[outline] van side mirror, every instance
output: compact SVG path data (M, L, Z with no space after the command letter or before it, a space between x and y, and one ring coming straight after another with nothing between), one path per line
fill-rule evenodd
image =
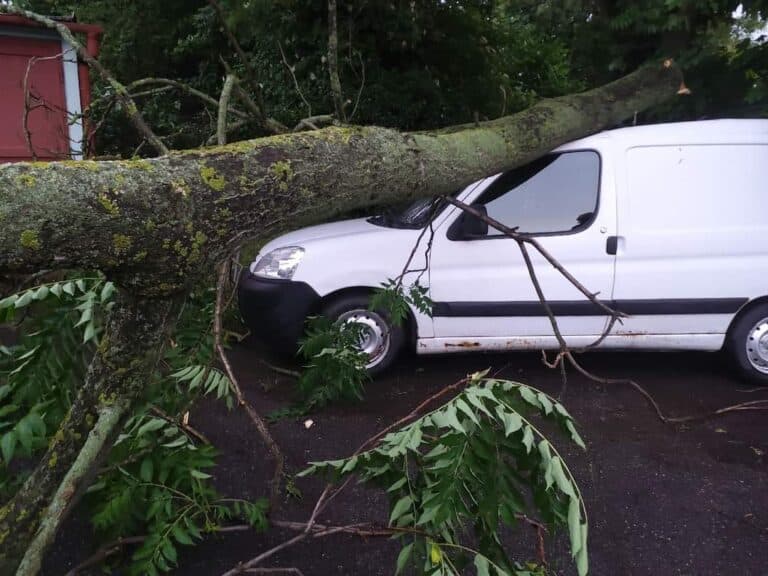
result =
M461 240L469 238L486 236L488 233L488 223L467 212L463 212L452 225L447 233L450 240ZM484 215L487 215L487 210L485 206L479 204L472 207Z

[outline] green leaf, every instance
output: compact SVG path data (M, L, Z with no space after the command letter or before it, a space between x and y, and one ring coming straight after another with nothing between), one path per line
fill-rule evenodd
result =
M588 562L587 539L588 527L587 523L581 524L581 535L582 539L581 546L577 555L576 560L577 569L579 576L586 576L588 573L588 569L589 565Z
M552 486L554 482L552 461L552 457L548 443L546 440L542 440L538 446L539 452L542 458L542 463L545 469L544 476L547 490Z
M152 480L153 472L153 462L151 458L145 458L142 462L139 475L141 479L145 482L149 482Z
M36 291L34 295L34 298L39 301L45 299L48 295L50 291L48 287L44 285L39 287Z
M394 492L398 490L403 487L406 483L408 479L407 477L403 476L394 483L388 488L387 487L387 492Z
M172 441L167 443L162 444L163 447L171 449L180 447L185 445L188 441L186 437L183 434L178 437Z
M528 453L530 453L534 442L534 438L532 430L530 426L525 426L523 435L522 442L526 447Z
M586 446L583 440L577 431L572 421L570 419L566 421L566 427L570 434L572 440L581 448L586 450Z
M191 469L190 473L194 478L199 479L207 479L212 477L211 475L195 469Z
M553 404L545 393L539 392L537 395L537 397L546 414L548 415L552 413L553 409Z
M87 343L90 340L95 337L95 327L93 323L89 322L86 327L83 336L83 343Z
M79 290L83 293L87 292L87 290L85 282L81 279L77 279L76 281L76 285Z
M477 576L490 576L489 570L490 566L489 560L483 555L477 554L474 559L474 564L477 570Z
M572 485L569 479L567 478L563 469L561 461L559 457L555 456L552 460L552 473L556 483L560 491L569 496L575 498L575 493Z
M75 286L73 282L70 281L63 284L62 288L63 292L71 296L74 295L75 290Z
M26 417L19 421L16 427L16 430L19 442L24 448L26 450L31 450L33 438L32 428L29 423Z
M413 541L402 548L398 556L396 566L396 576L401 573L411 555L413 547Z
M358 460L358 456L353 456L349 458L341 470L342 474L350 472L354 469L357 464Z
M171 563L175 564L177 560L177 552L170 539L164 540L161 548L163 556L168 559Z
M7 405L0 407L0 417L3 417L16 411L19 409L19 406L15 404L7 404Z
M531 389L526 386L521 385L518 390L521 397L528 403L533 406L537 408L541 407L539 400L536 393Z
M46 426L41 416L36 412L30 412L26 418L35 436L41 437L45 436L46 432Z
M480 396L484 396L483 392L487 390L483 388L474 388L466 391L465 395L468 401L472 404L479 410L486 414L489 418L493 419L492 415L479 397Z
M7 466L13 457L17 441L15 432L12 430L2 436L0 440L0 450L2 453L3 459Z
M505 432L505 436L508 436L521 428L523 424L522 419L519 414L505 411L501 406L497 406L496 411L504 426Z
M561 415L570 420L572 420L572 418L568 411L567 411L563 405L558 402L557 401L554 405L555 411L556 411Z
M459 397L456 401L456 405L458 409L466 415L477 425L481 424L480 423L477 417L474 412L471 408L463 399Z
M113 283L108 281L104 285L100 294L100 299L102 303L110 299L112 295L115 291L115 287Z
M91 306L86 306L82 312L81 316L79 320L75 325L77 327L88 322L92 319L93 314L93 310Z
M56 283L50 286L50 292L54 294L57 298L61 296L62 291L62 287L61 283Z
M194 542L186 532L177 523L172 526L171 531L176 541L183 545L194 545Z
M399 500L398 501L393 508L389 520L389 524L391 525L407 511L409 510L412 505L413 501L410 495L406 495Z
M567 519L571 548L571 554L574 558L579 551L582 545L580 509L580 504L577 498L571 497L569 502Z
M416 522L417 527L418 526L426 524L432 521L436 516L439 510L439 505L433 504L425 509L421 516L420 516Z
M136 436L140 436L146 433L153 432L158 430L166 425L165 421L159 418L151 418L141 426L139 428L136 433Z
M450 403L443 412L449 425L461 433L466 434L466 429L461 423L458 419L457 414L456 408Z
M16 309L24 307L28 305L33 299L34 295L33 291L30 290L25 292L15 301L14 306Z

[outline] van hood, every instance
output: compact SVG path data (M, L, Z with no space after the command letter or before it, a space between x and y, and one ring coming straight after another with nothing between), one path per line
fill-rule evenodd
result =
M386 234L390 229L372 224L368 221L368 217L334 222L299 229L280 236L267 243L261 250L260 255L277 248L292 246L299 246L303 247L310 243L322 240L336 239L354 235L369 234Z

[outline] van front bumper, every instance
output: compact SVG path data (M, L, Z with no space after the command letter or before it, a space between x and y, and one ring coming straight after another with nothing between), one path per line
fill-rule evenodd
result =
M275 351L282 354L295 354L298 342L304 332L306 318L319 309L320 297L308 284L289 280L265 278L253 275L247 268L241 275L238 288L238 296L241 315L252 334Z

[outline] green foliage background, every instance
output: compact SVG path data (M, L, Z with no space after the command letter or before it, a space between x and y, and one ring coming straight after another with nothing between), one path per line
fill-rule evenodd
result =
M338 3L340 74L349 115L360 97L352 121L411 129L423 129L495 117L527 107L538 98L563 94L602 83L627 72L653 57L675 57L684 67L691 94L639 120L693 119L720 116L765 116L768 111L768 44L765 40L766 1L714 0L546 0L343 0ZM98 23L105 27L101 58L115 76L125 83L144 77L171 77L216 96L221 89L224 59L245 79L246 72L228 44L214 11L205 0L23 0L22 4L47 14L75 14L80 21ZM327 22L326 2L314 0L220 0L230 27L242 45L256 71L269 115L290 126L309 114L281 60L279 42L315 115L331 111L326 60ZM171 92L140 99L151 125L176 148L199 146L211 136L214 115L191 97ZM99 133L99 154L132 154L139 142L131 127L114 111ZM237 138L258 136L256 126L244 126ZM732 14L741 5L742 16L736 20ZM103 94L106 89L97 82L96 94Z

